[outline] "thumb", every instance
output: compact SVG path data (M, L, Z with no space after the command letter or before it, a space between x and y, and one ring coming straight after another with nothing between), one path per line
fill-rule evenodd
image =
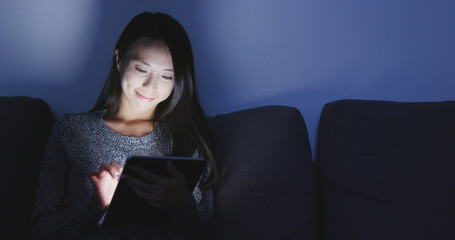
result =
M100 174L96 171L90 171L92 172L88 173L88 175L91 179L91 177L96 177Z
M92 184L96 185L96 184L98 181L97 172L91 172L88 176L92 183Z

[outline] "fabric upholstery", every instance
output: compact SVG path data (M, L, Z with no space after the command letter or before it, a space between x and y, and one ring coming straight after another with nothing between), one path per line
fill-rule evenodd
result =
M50 109L47 103L39 99L27 97L0 97L0 128L1 136L0 141L2 174L0 174L0 181L3 185L0 189L1 202L0 207L0 233L3 239L30 239L30 231L31 216L33 208L36 185L44 150L53 122L53 117Z
M451 101L442 102L406 103L379 101L342 100L326 104L322 112L319 126L317 159L320 184L321 226L324 240L386 239L455 239L455 102Z
M213 117L209 119L216 144L217 155L222 171L222 184L215 192L215 235L213 239L318 239L319 229L317 199L317 188L314 163L312 161L305 123L299 111L295 108L278 106L270 106L250 109Z

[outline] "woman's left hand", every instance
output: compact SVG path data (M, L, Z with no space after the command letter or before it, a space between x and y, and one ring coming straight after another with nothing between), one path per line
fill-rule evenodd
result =
M171 176L170 178L160 176L141 168L134 166L130 169L145 179L150 181L143 181L131 175L123 174L122 176L128 183L136 193L138 197L142 199L149 204L155 207L162 208L178 208L187 202L191 196L185 176L181 172L177 170L173 164L169 161L167 165L167 168Z

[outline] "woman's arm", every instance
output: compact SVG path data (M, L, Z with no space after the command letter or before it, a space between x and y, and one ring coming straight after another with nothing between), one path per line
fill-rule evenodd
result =
M62 139L69 138L66 127L60 120L54 128L50 137L48 143L38 183L33 220L33 235L35 239L75 239L79 238L91 230L97 227L97 222L103 216L103 211L98 208L98 204L95 198L89 197L77 206L69 206L67 199L68 195L66 187L66 183L68 175L68 159L65 153Z

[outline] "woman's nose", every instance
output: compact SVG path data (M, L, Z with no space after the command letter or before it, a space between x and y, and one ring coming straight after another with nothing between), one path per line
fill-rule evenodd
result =
M151 76L145 80L143 84L143 88L144 87L150 88L157 89L158 81L157 77L155 76Z

